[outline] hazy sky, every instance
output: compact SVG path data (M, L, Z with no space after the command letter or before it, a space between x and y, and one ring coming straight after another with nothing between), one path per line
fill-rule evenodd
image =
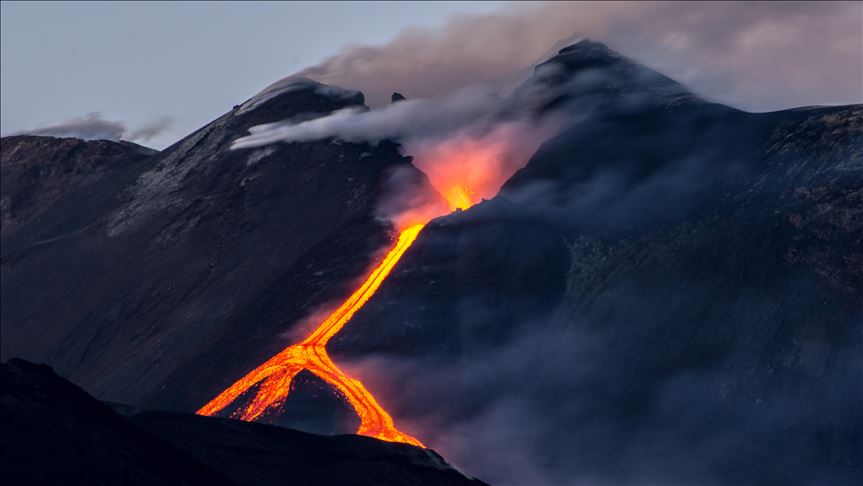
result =
M174 119L166 132L143 144L161 148L229 110L272 82L315 63L350 43L384 43L408 26L439 26L452 14L494 11L501 2L431 2L383 2L357 3L285 2L246 3L116 2L65 3L5 2L0 3L2 64L2 130L3 134L27 130L80 117L90 112L101 112L107 120L121 120L133 130L168 116Z
M516 4L503 2L386 2L287 2L238 3L122 2L64 3L2 2L2 16L2 135L48 127L89 127L88 133L115 134L160 149L220 115L278 79L300 71L322 82L362 90L373 105L388 99L390 91L403 91L409 98L436 96L473 84L492 86L538 61L557 42L576 33L585 34L686 84L700 95L747 110L764 111L805 105L863 103L863 2L561 2Z

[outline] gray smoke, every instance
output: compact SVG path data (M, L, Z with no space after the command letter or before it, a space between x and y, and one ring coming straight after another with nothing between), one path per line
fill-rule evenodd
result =
M528 74L523 69L554 53L548 48L577 33L594 37L615 49L686 84L708 97L749 110L770 110L802 105L855 103L863 100L863 6L858 2L603 2L553 3L514 6L498 14L457 17L441 29L408 29L385 46L350 47L318 64L298 73L321 82L361 90L372 107L386 104L392 91L402 92L409 98L440 96L470 85L483 85L503 92Z
M170 127L173 121L170 117L164 116L128 132L128 135L124 136L124 139L132 141L148 141L161 134Z

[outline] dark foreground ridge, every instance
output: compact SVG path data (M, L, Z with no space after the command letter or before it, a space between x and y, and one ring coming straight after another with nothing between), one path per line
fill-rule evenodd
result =
M434 451L358 436L322 436L266 425L177 413L144 411L121 405L109 406L91 397L78 387L55 374L48 366L14 358L0 367L0 428L0 466L6 484L218 484L415 485L483 485L481 481L469 479L448 465Z

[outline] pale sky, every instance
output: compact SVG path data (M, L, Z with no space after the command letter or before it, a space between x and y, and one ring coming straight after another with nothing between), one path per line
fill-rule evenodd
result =
M386 42L408 26L440 26L453 14L490 12L498 9L500 2L431 2L372 2L360 3L284 2L241 3L219 2L83 2L0 2L0 31L2 116L0 131L5 134L54 124L92 112L101 112L105 119L124 121L132 130L169 115L174 121L162 135L142 143L160 149L217 117L271 83L319 61L351 43L377 44Z

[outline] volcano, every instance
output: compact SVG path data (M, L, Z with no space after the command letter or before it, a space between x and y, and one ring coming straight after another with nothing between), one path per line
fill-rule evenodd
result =
M573 484L812 483L859 484L863 447L863 362L863 107L856 105L749 113L701 98L681 84L595 41L581 40L542 63L510 100L536 89L548 94L529 116L555 116L556 129L489 200L481 201L468 186L435 187L434 174L421 171L398 141L350 142L334 138L231 149L251 128L317 119L342 110L365 112L363 94L306 80L272 86L159 153L126 143L9 136L2 141L2 357L44 362L100 400L175 413L202 411L319 433L355 433L431 447L465 470L491 483ZM404 247L405 230L380 217L394 180L415 193L441 193L448 203L438 217L421 223ZM7 176L28 184L6 185Z

